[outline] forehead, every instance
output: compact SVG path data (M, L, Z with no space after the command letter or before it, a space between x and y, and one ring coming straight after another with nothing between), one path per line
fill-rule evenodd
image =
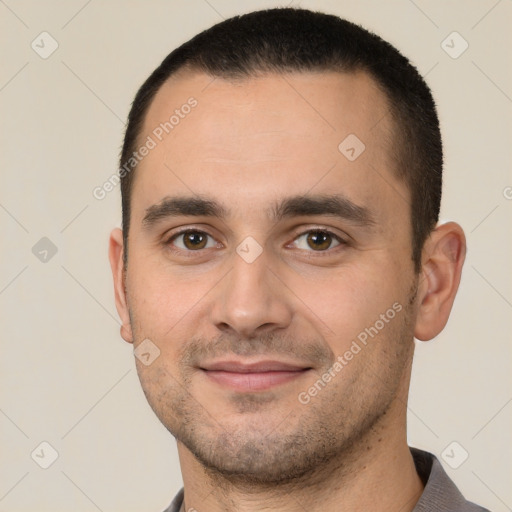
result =
M287 132L291 138L302 135L316 145L323 138L327 144L337 141L343 134L356 132L368 140L390 128L391 117L387 117L388 105L386 97L373 79L365 72L340 73L336 72L269 74L240 79L229 80L200 73L180 72L173 76L160 88L152 102L146 116L142 133L150 134L162 124L171 121L172 130L163 132L164 143L187 143L191 145L200 137L202 142L210 142L204 150L214 150L220 142L225 149L228 135L237 139L246 138L252 134L260 138L268 126L267 136L263 142L267 148L262 157L269 153L268 142L272 140L272 133L282 135ZM190 110L186 105L190 100L198 104ZM238 148L240 154L246 152L248 148L244 146ZM189 136L193 129L195 138ZM303 150L309 150L309 144Z
M336 72L271 74L237 80L214 78L202 73L181 72L170 78L159 90L149 108L139 139L139 146L151 140L151 149L138 165L132 195L134 202L141 197L140 207L145 208L160 201L164 196L178 193L216 195L234 205L250 200L254 206L265 198L278 196L285 192L303 194L313 189L320 194L342 185L344 193L362 201L383 201L383 195L375 194L375 184L382 184L382 176L394 182L391 120L385 95L366 73L340 73Z

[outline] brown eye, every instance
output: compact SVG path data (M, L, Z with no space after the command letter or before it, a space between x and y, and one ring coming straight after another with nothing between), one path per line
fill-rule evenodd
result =
M339 237L328 231L324 230L311 230L299 236L296 240L296 246L301 249L318 252L325 252L329 249L341 244L343 242Z
M183 235L183 241L185 246L189 249L202 249L205 247L207 238L202 233L194 232L190 232Z
M174 235L169 241L169 243L180 249L190 251L195 251L211 247L215 245L213 238L209 245L209 241L210 235L201 231L190 230Z
M307 238L307 242L312 249L316 250L323 250L328 249L332 241L332 237L328 234L324 232L311 232Z

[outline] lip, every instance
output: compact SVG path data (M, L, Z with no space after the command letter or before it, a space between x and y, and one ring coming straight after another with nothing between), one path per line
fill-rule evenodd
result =
M202 365L200 368L208 379L224 387L230 388L239 392L251 392L267 390L276 386L284 384L301 377L311 369L311 367L293 363L271 360L267 360L255 362L246 362L235 360L223 360Z
M254 362L246 362L239 360L221 360L201 365L201 369L209 371L221 371L239 373L250 373L300 371L310 367L307 366L274 360L265 360Z

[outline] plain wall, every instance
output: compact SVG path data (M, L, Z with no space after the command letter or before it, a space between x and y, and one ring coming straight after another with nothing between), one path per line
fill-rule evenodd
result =
M100 201L92 193L115 172L126 118L134 94L146 77L171 50L204 28L234 14L284 4L272 1L195 0L165 1L77 0L67 1L6 0L0 3L0 37L3 49L0 75L1 141L0 221L2 232L0 290L1 355L0 360L0 511L161 511L182 485L175 441L156 418L145 400L136 374L131 346L121 340L107 255L108 232L121 223L119 186ZM465 495L495 512L512 511L512 394L511 377L512 247L511 236L512 192L511 157L512 73L508 57L511 47L512 1L494 1L306 1L290 3L344 16L380 34L410 58L430 84L439 107L446 157L442 219L458 221L466 231L469 248L460 290L447 328L433 342L417 343L409 408L409 444L427 449L439 456L455 440L470 456L457 470L442 462ZM470 45L462 55L453 59L441 46L446 37L454 53L463 43L455 31ZM40 53L51 49L52 40L38 34L46 30L58 42L58 49L45 60L31 47L32 41ZM35 463L52 455L44 440L60 454L47 470Z

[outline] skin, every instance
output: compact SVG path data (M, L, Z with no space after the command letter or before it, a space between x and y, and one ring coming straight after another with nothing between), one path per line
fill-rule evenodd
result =
M127 265L124 269L122 231L115 228L110 237L110 256L122 337L136 347L147 338L160 349L160 356L147 366L136 360L140 381L152 409L177 440L185 491L185 510L232 511L278 510L283 511L412 511L423 489L406 442L406 407L415 337L426 341L436 336L446 324L459 283L465 252L463 229L453 222L437 226L423 247L421 273L413 272L409 190L394 174L393 131L385 97L366 73L312 73L262 76L238 81L214 79L202 73L180 72L161 88L148 111L140 141L193 95L199 104L139 163L134 182ZM310 368L294 379L262 391L237 391L211 381L200 368L209 361L236 357L244 360L279 359ZM338 194L371 213L373 223L367 224L323 214L293 216L276 221L267 215L274 203L292 196ZM200 197L217 201L230 213L224 218L204 215L165 217L149 226L142 221L150 209L169 196ZM359 334L377 322L395 303L402 307L338 373L332 370L336 358L345 354ZM348 134L356 134L367 148L355 161L349 161L337 148ZM235 250L250 235L263 252L250 264ZM208 234L199 250L173 234L185 227ZM336 374L306 405L297 399L330 369ZM320 247L308 237L313 229L327 230L345 241L327 237Z

